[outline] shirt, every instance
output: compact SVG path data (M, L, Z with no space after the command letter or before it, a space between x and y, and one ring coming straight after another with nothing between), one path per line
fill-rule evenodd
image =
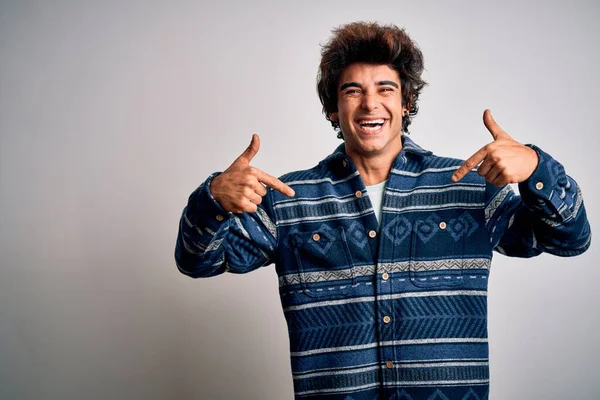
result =
M381 214L382 212L381 207L383 198L383 194L386 183L387 185L387 180L382 182L374 185L366 186L366 191L368 195L376 217L379 223L381 219Z
M562 256L578 255L589 247L591 235L579 187L558 162L536 146L529 145L538 152L539 164L529 179L519 184L520 197L508 186L494 187L472 170L456 184L450 177L463 161L437 156L403 136L403 148L394 161L383 197L381 221L379 225L360 176L341 144L336 151L311 169L289 173L280 178L297 193L292 199L270 188L256 213L231 214L222 209L209 192L213 173L190 197L181 217L175 252L178 270L191 277L211 277L227 271L242 274L274 262L278 276L280 297L289 333L295 399L488 399L489 377L487 327L487 285L493 250L509 256L530 257L546 252Z

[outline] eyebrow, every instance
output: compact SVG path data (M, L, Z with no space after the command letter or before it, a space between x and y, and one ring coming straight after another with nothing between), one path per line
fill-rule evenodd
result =
M357 82L347 82L349 83L345 83L340 87L340 91L342 91L347 88L349 87L353 87L362 88L361 84ZM387 85L392 86L396 88L399 88L399 86L396 82L387 80L383 80L376 83L379 86L383 86Z

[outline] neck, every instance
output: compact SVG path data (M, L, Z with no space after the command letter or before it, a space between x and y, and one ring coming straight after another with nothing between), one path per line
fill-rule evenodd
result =
M346 152L348 156L354 163L365 185L368 186L374 185L385 181L388 177L394 161L402 149L402 143L400 139L399 145L392 148L385 149L380 152L364 152L362 153L354 151L346 146Z

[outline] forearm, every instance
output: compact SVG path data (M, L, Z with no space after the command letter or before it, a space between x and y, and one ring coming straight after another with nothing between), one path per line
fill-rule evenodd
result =
M192 277L209 277L225 272L226 266L224 242L229 230L231 216L211 197L210 190L210 183L216 174L213 174L197 189L191 194L180 218L179 228L175 250L175 260L180 271L185 274Z
M590 227L588 222L581 191L576 181L567 175L562 165L540 149L534 146L530 146L537 150L540 161L537 168L529 179L519 184L520 194L527 209L534 216L533 227L539 245L547 252L558 255L567 256L579 254L586 250L589 246L591 237Z
M538 166L530 177L519 184L520 197L504 188L496 196L495 202L502 200L500 208L503 211L490 221L492 240L496 242L500 252L512 256L529 257L544 252L562 256L570 256L582 253L589 247L591 234L580 189L575 181L565 173L563 166L547 154L535 146L530 146L538 152L539 160Z
M259 205L257 211L235 214L225 211L211 195L210 186L214 174L190 196L188 203L181 217L175 252L175 257L179 270L186 275L193 277L208 277L220 274L227 271L234 273L245 273L272 262L277 245L277 235L275 224L272 220L270 210L270 196L266 194L264 204Z

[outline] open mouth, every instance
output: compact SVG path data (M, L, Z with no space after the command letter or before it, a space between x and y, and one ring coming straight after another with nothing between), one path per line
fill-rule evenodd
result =
M387 121L387 120L382 118L382 119L361 120L357 120L356 123L360 128L360 130L366 133L370 134L379 132Z

